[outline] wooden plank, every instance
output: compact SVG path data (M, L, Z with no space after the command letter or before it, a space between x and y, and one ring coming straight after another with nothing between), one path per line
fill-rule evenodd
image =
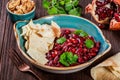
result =
M0 38L1 36L0 41L0 45L1 49L0 47L0 56L2 53L1 54L2 47L1 46L4 45L2 43L4 35L4 31L6 26L6 21L7 15L6 17L7 13L6 15L6 9L5 9L7 1L8 0L0 0L3 2L0 3L1 5L1 11L0 15L1 13L0 18Z
M1 16L2 8L2 4L0 4L0 19L1 21ZM2 3L2 0L0 0L0 3Z
M5 6L8 0L0 0L0 10L1 8L0 17L0 54L1 58L0 60L0 64L2 63L2 65L0 65L0 75L1 75L0 80L37 80L34 76L29 73L25 73L21 72L17 69L16 68L9 58L8 53L5 51L12 47L18 50L18 49L14 35L13 30L13 24L10 20L8 16L8 14L6 14ZM79 71L75 73L69 74L55 74L46 72L39 69L34 66L33 67L38 74L40 75L43 80L74 80L72 79L79 80L92 80L91 76L90 75L90 71L91 67L95 66L96 65L117 52L120 51L120 47L119 49L120 43L120 31L114 31L102 30L106 38L109 39L112 45L112 48L110 52L105 55L105 56L94 62L94 64L93 64L87 68L83 70ZM47 15L46 10L42 8L42 0L35 0L36 4L36 15L35 19L42 17L46 15ZM84 14L84 9L87 4L93 0L81 0L80 3L83 9L82 16L90 20L95 23L95 22L91 16L92 15L86 14ZM32 65L29 62L27 63L30 65Z
M28 74L24 73L21 72L16 69L9 59L7 54L10 54L5 51L11 47L16 47L16 45L14 35L12 30L12 26L13 24L9 21L9 17L7 16L6 15L7 19L6 21L5 21L7 25L5 25L4 30L4 34L5 32L3 39L4 37L3 42L4 45L2 47L2 52L1 50L2 54L2 58L1 62L3 62L2 68L0 69L2 69L1 74L2 72L1 79L2 80L36 80L36 78ZM45 80L50 80L48 79L55 80L61 80L72 79L76 78L78 74L80 75L85 73L84 72L80 72L76 73L77 75L74 74L70 75L65 76L67 75L61 75L48 73L40 70L36 68L34 68L38 71L39 71L41 72L37 72L45 77L43 77L44 79ZM42 17L42 16L46 15L45 11L42 7L41 9L41 1L37 0L37 2L36 2L38 6L37 9L36 14L36 18ZM75 80L78 80L80 77L82 80L82 76L78 76L79 77ZM9 25L9 27L6 26ZM5 67L6 66L8 67Z

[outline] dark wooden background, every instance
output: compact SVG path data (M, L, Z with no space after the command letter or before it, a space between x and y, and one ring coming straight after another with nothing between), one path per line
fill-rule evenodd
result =
M10 48L12 47L18 50L18 49L14 35L13 30L13 24L9 18L9 17L6 11L6 2L7 4L8 0L0 0L0 80L37 80L34 76L29 73L24 73L19 71L14 65L9 58L8 54L6 51ZM98 60L93 63L92 65L85 69L77 72L76 73L68 74L55 74L46 72L36 68L36 67L33 66L33 69L40 75L43 80L92 80L91 76L90 75L90 69L94 66L101 62L107 58L115 54L120 51L120 31L113 31L105 30L104 28L103 33L107 39L111 42L112 46L112 48L109 53L108 53L102 57ZM35 0L36 4L36 14L35 19L42 17L46 15L47 15L46 11L43 9L41 4L42 0ZM80 4L83 9L82 16L83 17L88 19L95 23L96 23L93 19L90 14L84 14L84 9L86 5L92 1L93 0L80 0ZM26 60L28 64L32 65L31 64Z

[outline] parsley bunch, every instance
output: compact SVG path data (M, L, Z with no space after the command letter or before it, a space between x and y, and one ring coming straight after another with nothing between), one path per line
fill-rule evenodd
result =
M78 8L79 0L43 0L43 3L42 1L43 7L48 11L46 12L50 15L59 14L67 14L79 16L81 15L81 9L79 6Z

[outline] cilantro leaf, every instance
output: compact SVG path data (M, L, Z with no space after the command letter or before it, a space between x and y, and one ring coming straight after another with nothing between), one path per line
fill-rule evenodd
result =
M65 6L65 10L68 11L69 11L73 8L72 3L66 3Z
M74 0L73 2L74 6L77 6L79 4L79 0Z
M56 5L57 10L58 8L58 13L61 14L66 14L66 12L64 8L58 5Z
M73 53L69 52L66 53L67 57L67 61L71 64L73 63L73 58L72 60L73 56Z
M65 1L63 0L64 1L60 1L60 5L62 5L62 7L65 3Z
M87 48L93 48L94 46L94 42L92 40L88 39L85 41L85 44Z
M48 10L48 13L51 15L59 13L58 12L56 7L52 7L52 8Z
M58 39L57 38L57 43L62 44L66 41L66 38L62 37Z
M73 61L76 62L78 58L79 57L75 54L73 57Z
M49 9L50 4L49 1L45 0L43 0L42 5L43 3L43 7L46 9Z
M68 62L66 60L66 53L63 53L60 57L60 58L59 62L66 66L69 66Z
M73 52L64 52L64 53L60 55L60 57L59 62L65 66L71 66L69 65L73 64L77 62L78 56L77 55L72 53Z
M70 15L73 15L80 16L80 15L79 11L75 8L73 10L72 8L69 12Z
M85 31L81 30L77 30L73 32L75 33L73 34L76 34L82 37L87 37L88 35Z

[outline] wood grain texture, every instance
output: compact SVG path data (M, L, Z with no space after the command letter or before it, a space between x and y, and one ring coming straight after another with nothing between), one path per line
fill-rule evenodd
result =
M0 0L0 80L37 80L34 76L29 73L25 73L18 71L14 65L11 61L8 56L9 53L8 53L5 51L12 47L18 50L18 49L14 35L13 30L13 24L9 18L9 17L6 11L6 2L7 4L8 0ZM31 65L36 71L43 80L92 80L91 76L90 75L90 71L91 67L95 66L96 65L104 60L109 57L120 51L120 47L119 49L120 43L120 31L115 31L103 30L102 29L103 33L108 40L110 40L111 44L112 44L112 48L110 52L105 55L98 60L93 63L92 65L85 69L75 73L69 74L55 74L46 72L39 69L34 66L33 66L25 59L29 65ZM42 17L48 14L46 12L42 7L42 0L35 0L36 4L36 14L35 19ZM83 9L82 15L83 17L88 19L95 23L96 23L93 19L90 14L84 14L84 9L86 5L92 1L93 0L81 0L80 3L80 5ZM22 55L21 56L24 58Z

